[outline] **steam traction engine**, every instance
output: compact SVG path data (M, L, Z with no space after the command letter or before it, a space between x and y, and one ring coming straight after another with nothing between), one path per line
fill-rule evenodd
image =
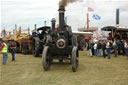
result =
M64 17L64 13L65 9L64 6L60 6L58 12L59 10L59 27L58 31L55 32L55 21L53 18L52 23L52 30L50 34L49 32L49 36L48 34L46 39L49 39L46 41L48 41L44 47L44 49L42 55L42 64L45 71L49 70L50 66L52 63L53 59L57 59L60 61L58 62L63 62L64 59L69 59L71 64L72 64L72 71L75 72L77 71L78 63L78 51L77 36L72 34L72 32L71 28L67 25L65 25Z
M41 54L44 47L42 46L46 45L44 44L48 42L45 40L49 40L45 38L47 38L47 34L51 33L50 32L50 29L52 29L48 26L44 26L39 28L38 29L33 31L32 34L31 41L32 39L32 53L34 57L37 57L41 55L39 54Z

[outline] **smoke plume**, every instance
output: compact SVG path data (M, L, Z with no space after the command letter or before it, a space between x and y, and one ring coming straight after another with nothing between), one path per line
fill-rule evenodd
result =
M73 3L79 1L84 1L82 0L62 0L59 2L59 6L66 6L70 3Z

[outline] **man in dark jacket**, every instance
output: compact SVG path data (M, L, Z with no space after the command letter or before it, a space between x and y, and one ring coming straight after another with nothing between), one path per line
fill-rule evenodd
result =
M105 49L106 51L106 43L107 42L103 41L102 45L103 57L106 58Z
M15 61L15 55L16 47L14 42L13 41L9 47L9 51L11 52L12 57L12 61Z
M117 52L118 49L117 48L117 40L115 38L113 44L114 54L116 58L118 53Z
M120 50L121 46L120 48L121 44L119 40L117 40L117 45L118 55L120 55Z
M102 56L102 45L100 40L97 45L98 56Z
M92 41L91 45L92 57L94 54L94 46L93 48L94 44Z

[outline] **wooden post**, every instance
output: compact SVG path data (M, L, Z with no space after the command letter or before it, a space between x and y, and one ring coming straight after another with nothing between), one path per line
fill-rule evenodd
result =
M15 31L13 28L13 33L14 35Z
M19 33L21 33L21 27L19 27Z
M30 28L28 26L28 34L30 34Z
M17 25L15 23L15 34L17 34Z

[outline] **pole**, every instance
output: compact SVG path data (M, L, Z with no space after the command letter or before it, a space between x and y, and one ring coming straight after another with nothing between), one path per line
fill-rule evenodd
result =
M89 14L87 12L87 31L89 31Z
M45 19L44 23L45 27L47 25L47 21Z
M30 28L28 26L28 34L30 34Z
M119 9L116 9L116 27L119 27Z
M35 31L37 27L36 28L36 23L35 26Z
M17 34L17 24L15 24L15 34Z

